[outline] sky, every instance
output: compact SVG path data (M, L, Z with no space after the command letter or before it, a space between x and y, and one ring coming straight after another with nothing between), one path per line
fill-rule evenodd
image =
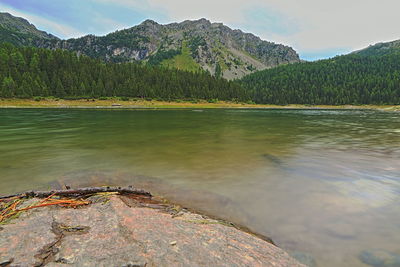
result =
M53 34L61 38L70 38L90 34L103 35L116 30L134 26L147 19L152 19L163 24L191 19L207 18L213 22L221 22L230 27L253 33L266 40L291 46L299 53L301 58L307 60L314 60L327 58L357 50L379 42L383 42L400 39L400 14L400 0L0 0L0 11L26 18L38 28Z

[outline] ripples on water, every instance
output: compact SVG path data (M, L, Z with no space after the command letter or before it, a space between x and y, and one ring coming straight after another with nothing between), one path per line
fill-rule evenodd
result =
M34 110L0 109L0 193L4 194L36 188L44 188L62 183L74 185L132 184L150 189L186 205L241 223L262 234L272 237L278 245L318 266L367 266L359 259L376 249L400 255L400 114L392 112L349 110L203 110L199 113L188 110Z

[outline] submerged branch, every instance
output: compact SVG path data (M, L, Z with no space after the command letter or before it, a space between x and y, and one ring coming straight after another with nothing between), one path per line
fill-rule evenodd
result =
M3 199L7 199L15 197L22 198L30 198L34 197L39 198L44 198L48 197L52 195L63 196L67 196L72 197L81 196L99 193L115 192L121 194L131 194L142 195L152 197L151 193L140 189L136 189L131 186L126 187L93 187L74 189L57 190L45 191L28 191L23 193L6 196L0 196L0 200Z

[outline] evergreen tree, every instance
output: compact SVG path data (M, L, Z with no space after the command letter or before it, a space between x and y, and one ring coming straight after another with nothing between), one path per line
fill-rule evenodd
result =
M66 95L64 87L60 79L59 78L56 80L55 87L55 96L61 98L65 97Z
M16 86L16 84L12 77L4 77L1 88L0 92L0 96L6 98L13 97L15 92Z

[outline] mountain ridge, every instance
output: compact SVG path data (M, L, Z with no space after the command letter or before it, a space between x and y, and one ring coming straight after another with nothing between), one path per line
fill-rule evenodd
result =
M12 42L17 45L29 45L44 48L55 49L59 48L73 51L106 61L115 62L143 61L168 67L177 68L182 70L197 71L201 70L207 71L213 75L229 79L240 78L252 72L291 63L299 62L300 58L296 51L291 47L263 40L256 35L236 29L232 29L221 23L213 23L204 18L197 20L186 20L180 23L160 24L153 20L148 19L135 26L109 33L103 36L87 35L77 38L63 40L40 31L27 21L18 23L33 26L37 33L31 28L35 38L25 42L19 40ZM39 34L43 34L42 39Z
M16 17L6 12L0 12L0 40L9 42L18 45L22 46L27 45L25 46L31 45L36 46L46 40L55 40L59 39L56 36L49 34L44 31L39 30L32 24L24 18L20 17Z
M380 56L398 52L400 52L400 39L396 40L387 42L380 42L357 51L351 52L354 54L362 55L367 56Z

